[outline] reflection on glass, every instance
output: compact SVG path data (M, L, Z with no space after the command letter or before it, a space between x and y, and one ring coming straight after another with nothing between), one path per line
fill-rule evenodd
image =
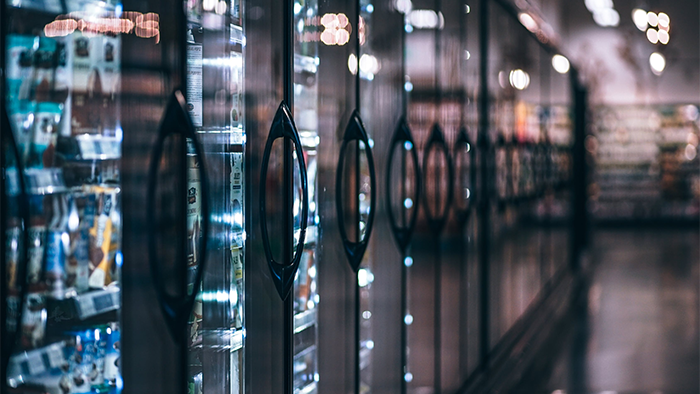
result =
M244 128L243 105L245 58L245 33L240 12L240 3L214 0L186 0L187 79L186 84L188 110L205 153L210 185L210 215L211 227L206 267L203 282L190 319L188 393L199 394L208 387L216 387L217 392L243 393L244 359L244 315L245 223L245 187L244 168L246 136ZM190 228L195 256L202 240L195 227L201 220L201 214L193 203L187 210L193 224ZM198 161L192 157L188 180L188 198L201 186L198 180ZM194 261L189 280L193 280L200 262Z
M307 171L309 212L305 244L298 271L295 278L293 291L294 297L294 355L294 389L301 393L312 393L316 391L318 378L317 327L318 320L316 305L320 299L317 284L317 252L319 231L318 227L319 221L317 186L317 148L320 142L318 131L318 45L319 39L327 45L343 45L349 35L347 20L342 14L329 14L319 18L317 1L296 0L294 4L294 24L295 28L294 51L294 117L301 139ZM295 188L297 192L294 205L296 240L299 236L301 212L301 186L299 182L299 168L295 164Z
M68 1L67 2L17 1L8 2L6 53L6 87L7 111L24 173L29 210L27 257L27 297L24 304L12 308L23 309L23 317L19 323L20 335L8 367L8 384L12 387L31 385L46 392L117 392L121 391L120 343L121 209L120 179L121 133L119 110L121 68L121 35L143 30L143 14L137 25L122 16L119 2ZM17 264L22 246L18 237L19 221L12 217L5 235L10 278L16 283ZM5 162L9 195L18 197L17 165ZM10 198L10 212L17 212L19 201Z

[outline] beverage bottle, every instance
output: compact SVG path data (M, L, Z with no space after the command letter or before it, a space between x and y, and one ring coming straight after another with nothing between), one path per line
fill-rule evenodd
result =
M71 244L65 267L66 271L66 286L73 289L79 294L88 290L89 260L89 230L92 226L94 222L95 210L95 196L91 193L81 193L70 198L69 211L68 228L70 232L70 240Z
M47 283L50 296L56 299L61 299L65 298L66 290L66 270L65 268L66 256L70 246L70 239L68 229L69 216L68 197L64 195L52 195L53 209L53 216L49 226L45 251L45 270Z
M21 325L20 344L23 349L31 349L43 345L46 323L46 312L44 295L46 288L43 272L43 262L47 229L45 218L45 213L51 210L44 208L44 196L31 196L30 201L30 210L31 214L28 235L27 278L27 296L24 304Z
M106 328L107 338L107 344L104 362L104 377L105 381L109 386L113 387L117 385L117 379L119 378L120 362L120 334L119 325L116 323L112 323Z

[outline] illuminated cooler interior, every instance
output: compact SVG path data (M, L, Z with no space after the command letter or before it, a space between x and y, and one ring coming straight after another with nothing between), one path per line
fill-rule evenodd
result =
M189 321L188 344L188 393L200 394L216 386L216 392L243 393L245 328L244 310L245 224L245 149L244 108L245 34L239 1L186 0L185 4L187 17L186 35L187 57L187 97L188 109L199 139L203 146L209 176L210 232L206 265L202 285ZM198 243L202 240L196 236L202 213L196 202L188 206L188 232L191 236L193 250L197 250ZM197 194L200 187L194 150L189 147L188 196ZM192 281L199 262L191 260L190 264Z
M8 371L8 384L13 387L30 386L46 392L97 393L118 393L122 386L120 371L121 241L122 216L121 211L120 167L122 132L120 118L121 34L133 34L144 39L157 39L158 24L151 14L125 13L117 1L70 1L12 1L7 3L6 69L6 108L23 167L30 214L28 226L27 295L22 311L19 340L14 349ZM16 275L21 249L18 222L12 222L7 234L9 272ZM18 174L14 165L12 174ZM16 293L9 294L17 300Z

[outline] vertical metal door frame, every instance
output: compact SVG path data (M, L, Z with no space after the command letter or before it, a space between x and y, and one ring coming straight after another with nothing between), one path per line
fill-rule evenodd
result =
M489 12L490 0L480 0L480 35L479 39L480 45L480 98L478 139L477 144L481 154L481 184L479 185L478 202L480 240L479 245L479 287L480 291L479 302L479 357L482 370L486 369L489 361L490 343L490 313L489 309L490 301L490 267L491 205L490 180L495 162L493 157L492 146L489 133L489 104L490 106L488 81L489 61L488 55L489 49Z

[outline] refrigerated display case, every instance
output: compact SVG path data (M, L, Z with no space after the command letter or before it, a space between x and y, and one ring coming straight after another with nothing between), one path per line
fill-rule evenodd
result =
M109 393L122 392L200 392L240 393L243 389L245 217L245 134L242 105L245 39L238 3L189 1L181 8L168 1L131 2L77 1L58 2L14 1L3 3L3 36L8 57L3 67L9 71L3 102L3 148L16 146L19 159L2 165L16 176L8 178L8 210L21 213L22 200L30 210L26 218L3 222L9 248L2 265L17 273L7 290L21 297L23 277L28 282L17 343L3 342L2 355L10 353L6 383L14 392ZM16 144L6 138L10 127ZM20 243L26 235L26 253Z
M490 304L489 345L492 349L507 336L538 300L546 296L558 277L564 272L570 257L571 201L569 190L571 186L571 169L570 162L573 137L571 96L569 75L562 75L552 70L552 56L558 53L544 41L527 34L525 26L511 16L512 6L506 3L496 2L490 8L489 31L491 36L488 45L493 54L488 62L489 99L491 103L489 124L490 130L489 145L493 146L494 171L494 187L489 191L495 203L488 214L492 229L488 246L493 263L489 267ZM530 12L533 18L538 18L535 10L526 9L519 12Z
M11 302L19 314L17 341L4 342L2 358L9 357L2 384L16 392L120 392L122 385L120 369L121 318L122 212L120 157L122 133L120 111L121 77L121 40L117 26L105 22L120 17L121 4L117 2L9 2L3 3L4 83L2 140L14 139L14 145L5 158L6 187L10 212L20 212L22 204L28 209L26 218L4 221L6 251L3 263L13 283L7 283Z

